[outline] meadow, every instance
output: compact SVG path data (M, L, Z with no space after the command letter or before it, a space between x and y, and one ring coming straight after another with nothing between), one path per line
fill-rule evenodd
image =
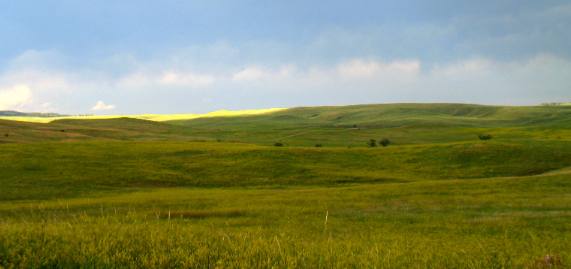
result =
M59 119L46 123L0 120L0 139L0 268L409 268L569 268L571 262L571 107L502 107L452 104L396 104L337 107L311 107L272 111L257 114L157 121L121 117L105 119ZM367 147L367 140L389 138L390 146ZM491 140L479 140L481 134L491 134Z

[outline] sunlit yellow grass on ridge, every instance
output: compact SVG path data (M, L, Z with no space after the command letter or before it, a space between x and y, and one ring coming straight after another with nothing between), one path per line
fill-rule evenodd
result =
M235 110L220 110L203 114L152 114L130 115L97 115L75 116L51 117L37 117L15 116L1 116L0 119L5 120L10 120L26 122L43 123L48 123L56 120L69 119L108 119L125 117L155 121L185 120L214 117L229 117L242 116L257 115L281 111L287 108L270 108L268 109Z

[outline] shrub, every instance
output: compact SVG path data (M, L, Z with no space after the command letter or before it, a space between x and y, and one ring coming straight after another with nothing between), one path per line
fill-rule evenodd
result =
M275 144L274 142L274 146L279 147L283 147L284 145L284 144L280 142L276 142Z
M391 143L391 141L389 139L385 138L384 138L380 140L379 143L381 145L384 147L386 147L390 145Z
M315 147L322 147L322 144L315 144Z
M370 139L367 143L368 146L371 147L376 147L377 145L376 140L374 139Z
M492 136L489 134L481 134L478 136L480 140L484 140L483 141L492 139Z

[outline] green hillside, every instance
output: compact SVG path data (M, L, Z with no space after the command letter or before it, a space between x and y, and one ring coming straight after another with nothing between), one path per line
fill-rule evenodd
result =
M69 141L67 142L90 140L199 140L210 139L207 137L195 137L184 127L176 126L159 122L129 118L114 118L116 119L92 120L59 120L49 123L36 123L6 120L0 120L0 143L36 142L59 141Z
M295 108L269 114L250 117L199 119L188 121L174 121L170 123L188 127L191 133L198 136L208 136L226 140L265 144L270 144L277 141L292 145L310 146L317 143L334 146L364 146L364 141L386 137L398 144L414 144L448 142L472 141L478 133L492 133L499 139L505 140L524 139L531 137L539 139L563 139L569 136L571 128L571 107L502 107L455 104L389 104L387 105L365 105L338 107L319 107ZM545 132L546 127L549 131Z
M199 119L188 121L175 121L179 124L187 124L192 126L209 123L216 124L223 122L232 125L231 123L250 122L259 124L273 122L277 125L288 124L338 126L350 127L355 124L364 127L381 127L390 128L410 126L418 127L427 125L431 127L459 126L474 127L511 127L526 126L532 124L543 124L555 127L571 127L571 107L525 107L489 106L462 104L381 104L379 105L364 105L329 107L306 107L294 108L273 113L251 117L241 117L206 119Z
M453 104L385 104L332 107L303 107L245 116L196 118L191 120L155 121L127 117L83 120L66 118L44 124L0 119L0 268L517 268L568 268L571 258L571 106L512 107ZM389 146L367 147L367 140L390 139ZM490 140L480 140L480 134L492 135ZM274 146L277 141L286 145Z
M343 146L362 147L370 139L389 138L393 143L402 145L409 144L464 142L472 141L479 133L491 133L497 139L505 141L533 139L564 140L571 135L571 107L560 106L554 107L541 106L535 107L505 107L457 104L387 104L385 105L364 105L337 107L318 107L294 108L271 113L245 116L213 117L161 122L128 118L119 118L86 120L70 119L56 120L48 124L5 121L0 120L0 132L9 135L0 138L0 142L55 140L80 140L98 138L121 140L163 140L167 139L186 140L199 140L241 142L269 145L279 142L292 146L312 146L316 144L327 146Z
M10 144L2 146L0 168L2 172L0 200L42 199L72 197L114 191L126 191L159 187L242 187L263 186L280 187L306 185L311 186L330 186L338 184L404 182L432 180L482 178L538 175L571 167L571 143L556 142L511 144L495 142L482 142L413 146L406 146L370 149L324 148L283 148L224 143L200 142L108 142Z

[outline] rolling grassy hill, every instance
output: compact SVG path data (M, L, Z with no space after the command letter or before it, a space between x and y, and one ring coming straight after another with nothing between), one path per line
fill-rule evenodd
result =
M372 149L322 148L279 148L240 144L201 142L97 142L76 143L43 143L3 145L0 154L1 185L0 200L45 199L62 198L110 192L135 190L160 187L276 187L299 186L333 186L339 184L406 182L430 180L463 179L538 175L571 167L571 144L558 142L535 144L510 144L495 142L454 143L435 145L404 146Z
M389 104L336 107L308 107L274 111L270 113L158 121L127 117L83 120L67 118L44 123L0 120L0 267L181 268L464 268L567 268L571 258L571 106L509 107L454 104ZM389 147L367 148L366 141L387 137L393 142ZM487 141L478 140L478 134L491 134L493 138ZM274 142L286 143L284 147L273 147Z
M527 139L530 135L540 139L553 139L569 137L571 126L571 107L502 107L454 104L391 104L387 105L364 105L340 107L322 107L294 108L274 113L251 117L216 118L168 122L187 127L194 134L200 136L215 136L220 139L227 140L269 144L278 141L291 145L311 146L317 143L336 146L363 146L365 141L371 138L376 139L387 137L397 144L409 144L463 141L470 141L479 133L489 132L501 139Z
M158 122L124 117L125 118L118 118L99 120L69 120L71 119L58 120L51 123L40 123L24 122L8 120L0 120L0 143L38 142L59 141L66 141L71 142L75 141L96 140L200 140L211 139L207 137L194 137L186 128Z
M0 142L18 141L67 140L98 138L125 140L155 139L200 140L240 142L268 145L279 142L294 146L312 146L316 144L327 146L364 146L368 139L390 138L396 144L415 144L472 141L479 133L492 133L497 139L506 140L536 139L559 140L569 139L571 132L571 107L560 106L554 107L541 106L535 107L504 107L456 104L389 104L385 105L363 105L339 107L312 107L250 113L244 117L237 114L217 117L211 116L185 120L170 120L158 122L127 117L104 119L81 120L72 118L55 120L47 124L17 122L0 120L0 134L8 135L0 138ZM163 119L170 118L166 114Z

